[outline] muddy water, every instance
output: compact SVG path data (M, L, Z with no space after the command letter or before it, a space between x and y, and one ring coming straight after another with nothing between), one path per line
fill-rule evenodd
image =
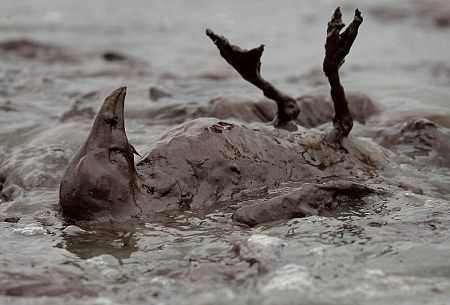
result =
M343 81L347 89L368 94L383 111L374 121L383 122L369 132L358 125L353 134L369 137L389 148L403 171L401 175L394 169L386 172L386 176L396 181L423 181L390 198L372 198L370 204L343 211L335 218L311 217L264 225L251 229L241 227L232 222L229 214L218 212L203 216L187 212L158 219L153 222L125 226L95 225L79 227L66 225L59 214L57 188L63 169L86 135L92 119L104 96L117 86L128 85L126 129L130 140L141 154L147 152L162 133L217 97L259 99L261 94L236 76L224 63L203 33L208 26L248 48L264 42L263 74L294 96L308 94L327 94L328 86L320 71L326 22L337 3L333 1L284 1L282 5L272 1L195 1L92 1L88 2L39 0L31 2L7 0L0 3L0 40L4 42L0 48L0 219L0 304L370 304L450 304L450 177L446 160L448 152L444 137L437 153L440 158L410 158L414 143L407 141L398 147L380 139L383 133L393 134L411 118L427 118L440 125L444 135L450 124L450 30L445 24L446 1L384 1L345 1L343 8L347 17L356 5L365 12L365 20L355 46L343 70ZM151 86L170 94L153 102L148 97Z

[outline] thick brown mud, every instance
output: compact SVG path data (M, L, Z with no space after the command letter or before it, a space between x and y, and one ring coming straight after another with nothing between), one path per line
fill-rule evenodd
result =
M321 138L330 128L333 114L327 79L321 73L326 24L335 5L326 1L248 2L122 2L98 1L83 6L70 1L41 1L25 6L16 1L1 2L0 35L0 215L0 304L296 304L300 300L307 304L446 304L450 296L449 252L450 178L449 46L446 1L413 1L395 2L351 1L343 7L344 15L349 16L357 5L365 14L364 26L341 73L355 125L343 150L327 145ZM143 157L134 156L153 193L153 210L170 203L173 208L146 220L120 223L67 223L60 213L58 187L67 165L84 142L101 103L113 89L126 85L128 89L125 115L128 140ZM275 130L269 125L275 115L275 104L263 98L261 92L246 84L219 56L203 32L209 26L250 48L264 42L264 75L295 98L301 111L296 123L302 126L296 134Z

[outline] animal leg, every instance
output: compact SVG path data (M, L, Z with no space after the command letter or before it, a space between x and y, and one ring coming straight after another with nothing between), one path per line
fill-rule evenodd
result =
M232 44L224 37L216 34L211 30L207 28L206 34L215 44L219 50L221 55L244 79L262 90L266 97L275 101L278 109L277 116L274 122L275 126L288 129L293 129L291 121L296 119L300 112L300 110L295 99L288 95L280 91L269 82L262 78L261 73L261 57L264 50L264 45L260 45L259 47L249 50L243 49L238 46Z
M339 142L349 134L353 126L353 119L348 107L348 103L346 98L344 89L340 82L339 71L357 36L359 27L363 21L361 13L357 8L355 11L355 15L351 24L341 33L345 25L342 21L342 16L339 6L333 14L332 18L328 24L325 48L325 58L323 64L323 70L329 81L331 88L331 96L333 101L335 112L335 116L333 122L334 127L327 139L333 142Z

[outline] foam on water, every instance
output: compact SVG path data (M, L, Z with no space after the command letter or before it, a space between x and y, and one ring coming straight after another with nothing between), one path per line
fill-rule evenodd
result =
M253 229L239 227L231 221L229 214L221 212L200 216L185 212L144 224L117 226L104 225L68 226L59 215L57 186L65 166L88 132L92 118L103 97L119 86L128 85L126 126L130 141L142 155L148 152L161 135L175 125L168 120L156 122L164 107L174 112L173 117L190 118L211 100L218 97L257 100L262 94L241 80L223 61L203 33L207 26L248 48L264 43L263 70L266 77L295 96L306 94L328 94L328 85L321 72L325 27L336 2L327 0L245 1L129 1L101 0L88 2L39 0L28 2L5 0L0 2L0 42L9 39L27 39L44 44L34 56L26 52L19 56L0 48L0 210L0 268L0 304L7 304L231 304L319 304L447 304L450 297L450 177L447 167L432 165L434 159L409 158L380 149L372 152L373 143L384 132L367 133L363 125L356 125L354 134L363 137L355 141L357 149L380 164L395 159L400 168L385 169L383 179L406 189L388 200L375 197L369 205L346 211L334 218L316 216L260 226ZM367 93L385 111L379 121L390 126L404 122L406 117L423 117L441 123L450 122L450 69L448 28L436 25L436 8L423 9L425 1L378 1L360 0L343 2L344 16L348 17L357 5L364 12L365 20L351 55L342 72L345 89ZM149 89L153 86L168 89L169 96L154 102L148 101ZM106 52L125 55L125 60L111 62L103 59ZM401 152L415 151L410 143L396 149ZM383 130L390 136L402 127ZM256 190L270 195L271 190ZM410 185L422 180L424 185Z

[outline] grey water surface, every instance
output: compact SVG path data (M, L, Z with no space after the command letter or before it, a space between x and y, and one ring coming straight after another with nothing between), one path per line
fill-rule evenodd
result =
M79 227L65 223L58 210L58 185L65 166L86 136L93 118L103 99L111 90L124 85L128 87L126 125L129 140L144 155L165 131L176 125L176 121L149 118L146 114L162 105L173 105L179 116L189 116L190 112L217 97L260 99L262 93L245 82L225 63L203 32L208 27L246 48L266 44L262 70L266 77L294 96L309 94L328 94L328 84L321 73L326 25L335 7L341 5L347 22L357 6L363 11L365 19L354 47L341 73L345 89L368 94L383 111L380 120L401 121L410 116L433 118L444 128L450 128L450 24L449 1L290 0L228 1L97 0L93 1L1 0L0 5L0 42L22 40L23 49L0 47L0 298L1 304L278 304L450 304L450 166L415 162L398 161L404 172L424 179L417 192L406 190L389 199L373 198L371 204L344 211L336 217L313 216L246 228L233 223L229 214L217 211L202 216L188 211L146 223L127 225L87 225ZM150 87L165 91L169 95L152 102L149 97ZM24 44L24 39L42 44L37 55ZM401 176L392 169L392 179L406 181L411 177ZM407 155L410 148L407 144L395 153Z

